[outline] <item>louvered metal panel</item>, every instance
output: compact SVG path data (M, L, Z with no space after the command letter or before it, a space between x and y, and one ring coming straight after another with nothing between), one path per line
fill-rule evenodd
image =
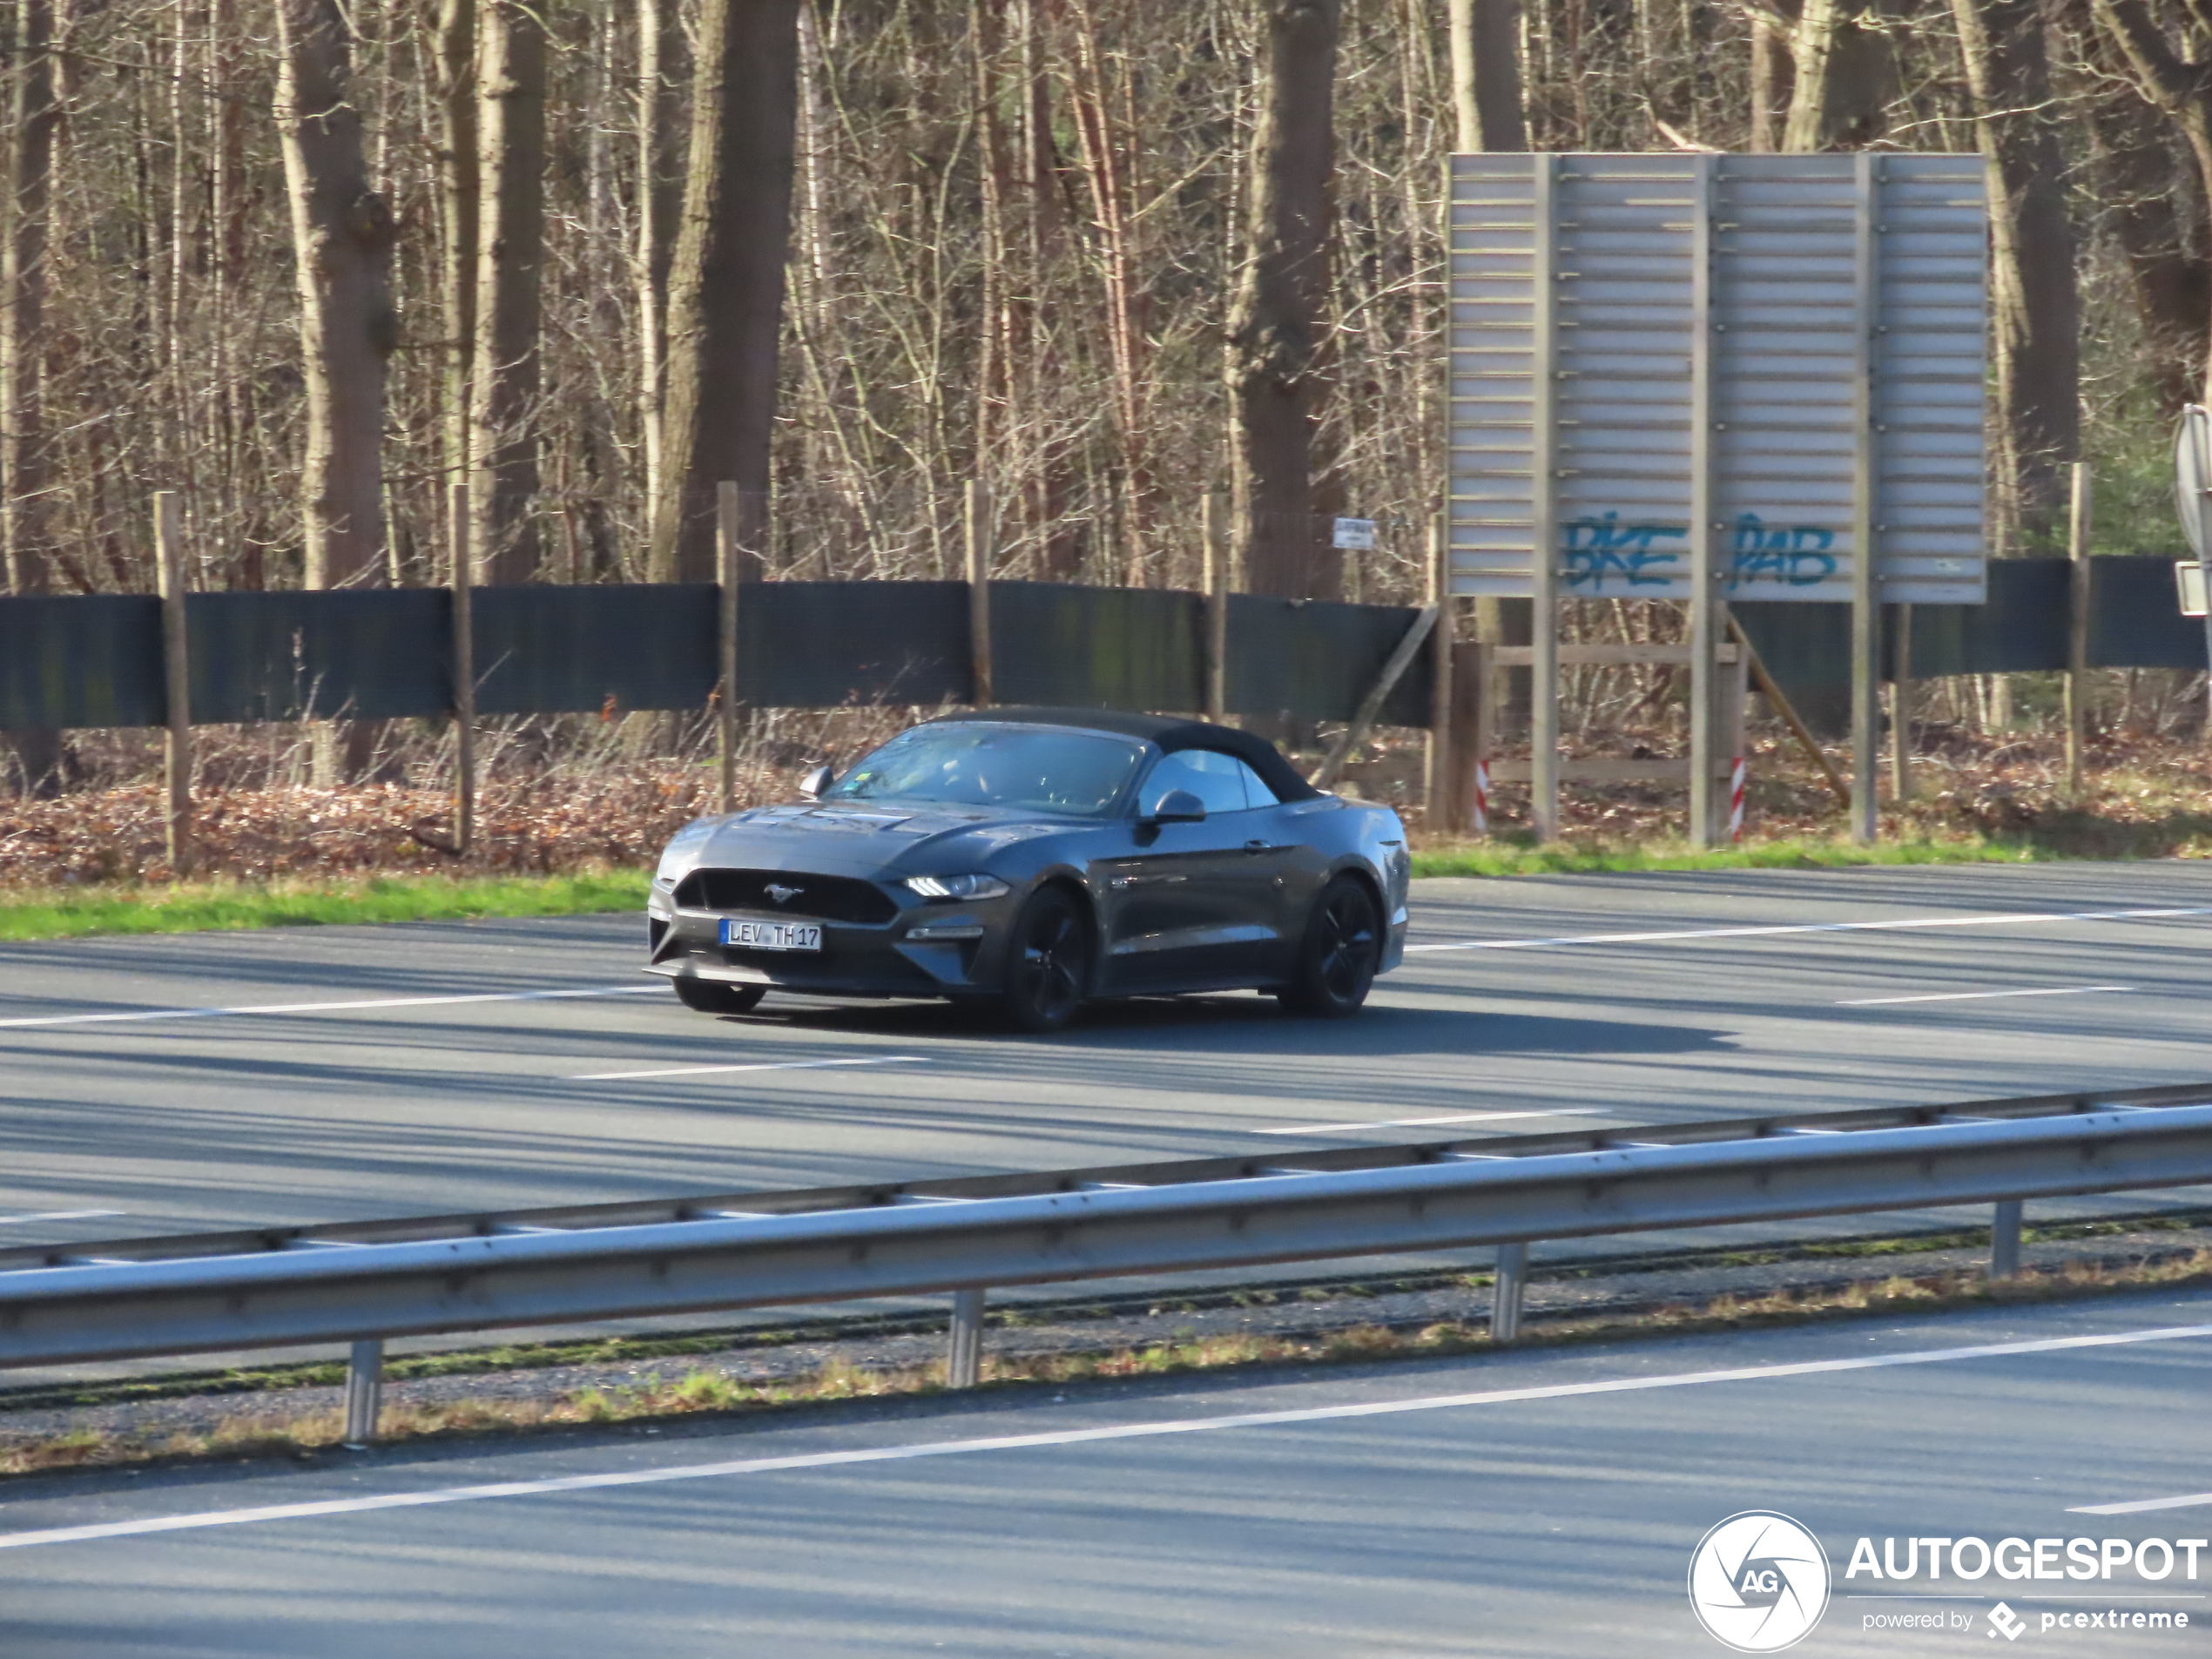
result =
M1556 574L1565 597L1689 597L1696 468L1703 467L1716 569L1729 598L1849 601L1858 558L1852 524L1869 525L1883 601L1978 604L1983 599L1986 233L1983 165L1975 155L1884 155L1873 160L1871 214L1861 221L1856 158L1848 156L1482 155L1453 160L1450 374L1453 587L1460 594L1530 595L1537 524L1556 523ZM1696 283L1701 222L1710 257L1710 440L1693 433ZM1871 234L1872 314L1861 314L1860 237ZM1550 192L1537 188L1539 167L1554 170Z

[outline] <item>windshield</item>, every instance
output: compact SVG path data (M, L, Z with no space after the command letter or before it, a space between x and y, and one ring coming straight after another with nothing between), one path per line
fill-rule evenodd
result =
M907 800L1030 809L1097 817L1112 809L1145 752L1139 743L1122 738L1038 727L963 723L926 725L907 731L864 758L823 794L823 800Z

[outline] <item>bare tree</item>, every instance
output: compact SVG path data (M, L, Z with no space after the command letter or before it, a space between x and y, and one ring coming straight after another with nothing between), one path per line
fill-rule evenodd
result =
M435 150L442 234L439 270L443 366L441 417L444 468L451 482L462 482L469 468L472 361L475 346L475 307L480 209L478 164L475 0L440 0L435 25L435 54L438 126ZM440 491L441 501L450 502L450 491Z
M2075 284L2075 235L2066 198L2067 171L2058 128L2062 115L2053 97L2041 0L1953 0L1983 153L1989 162L1995 351L2006 488L2022 536L2033 544L2047 544L2057 535L2065 502L2064 466L2079 455L2079 306Z
M682 44L675 0L637 0L637 242L634 254L638 418L647 502L658 502L663 492L662 418L665 386L665 331L668 280L682 200L675 78Z
M1896 73L1890 40L1874 0L1805 0L1791 39L1794 65L1791 100L1784 128L1782 150L1797 153L1866 146L1885 132L1886 107L1896 86Z
M1452 71L1459 147L1462 152L1526 151L1528 146L1520 70L1521 20L1520 0L1449 0L1448 18Z
M541 548L533 516L539 482L536 405L540 384L541 270L543 255L543 165L546 42L537 0L489 0L482 14L477 178L483 194L475 311L475 337L471 377L470 450L475 523L472 542L489 583L526 583L536 574Z
M278 15L281 53L277 109L293 220L307 422L302 475L307 586L320 588L366 583L381 568L384 538L381 462L387 362L397 342L397 320L389 286L395 228L389 207L370 185L363 145L362 123L353 85L351 30L342 0L280 0Z
M2194 157L2205 196L2212 199L2212 53L2202 44L2212 18L2199 0L2190 5L2188 20L2180 32L2187 46L2178 44L2141 0L2094 0L2096 17L2123 53L2142 96L2168 116L2185 139ZM2204 397L2212 398L2212 366L2200 360L2195 378Z
M12 136L6 199L0 202L0 529L10 592L24 595L45 593L51 584L47 505L47 446L42 399L49 205L57 129L62 114L54 84L54 22L51 0L17 0L13 20L13 77L8 105ZM13 743L28 786L36 793L57 789L62 751L57 733L50 730L16 732Z
M735 482L741 495L740 542L747 578L758 576L765 532L795 153L799 0L705 0L700 20L683 218L670 280L667 391L661 443L666 475L655 516L651 568L656 580L711 580L714 570L713 490L719 482Z
M1323 389L1322 316L1328 289L1335 152L1333 102L1341 9L1339 0L1266 0L1261 49L1259 112L1254 131L1249 259L1230 319L1228 379L1238 420L1234 476L1247 582L1255 591L1303 597L1330 597L1339 586L1338 558L1312 529L1314 443Z

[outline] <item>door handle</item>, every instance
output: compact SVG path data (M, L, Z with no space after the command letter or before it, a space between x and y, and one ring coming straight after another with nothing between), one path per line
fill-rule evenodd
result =
M1249 840L1244 844L1244 850L1249 854L1257 854L1274 850L1271 844L1264 840L1256 839Z

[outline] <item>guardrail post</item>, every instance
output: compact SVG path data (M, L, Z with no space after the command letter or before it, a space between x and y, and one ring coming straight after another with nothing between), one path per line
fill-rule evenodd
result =
M2024 1201L2014 1199L2000 1201L1994 1206L1990 1270L1991 1277L2001 1278L2013 1277L2018 1273L2020 1264Z
M1501 1244L1497 1249L1490 1332L1493 1341L1507 1342L1517 1339L1527 1272L1530 1244L1526 1241Z
M962 1288L954 1293L947 1371L948 1389L966 1389L976 1386L980 1379L980 1365L986 1287Z
M346 1388L344 1446L350 1450L365 1450L375 1441L380 1416L384 1345L381 1339L358 1339L351 1345Z

